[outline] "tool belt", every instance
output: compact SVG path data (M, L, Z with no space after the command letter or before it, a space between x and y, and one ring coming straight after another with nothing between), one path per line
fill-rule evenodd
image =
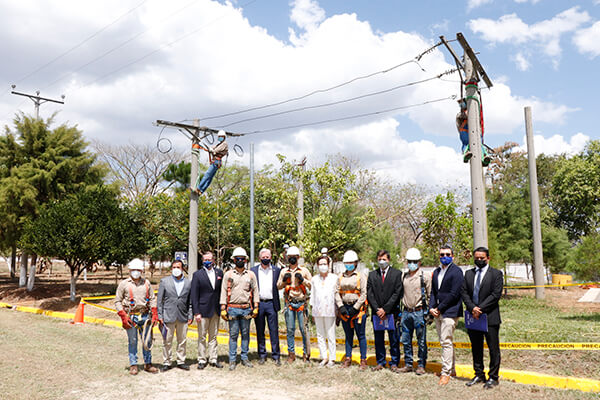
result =
M232 308L242 309L251 308L251 305L248 303L244 303L246 304L228 304L227 307Z
M404 307L403 311L404 310L406 312L415 312L422 311L423 309L422 305L417 307L413 308Z
M350 327L354 329L354 321L358 319L358 324L362 323L362 318L367 312L368 301L366 300L360 308L358 313L353 317L340 314L340 319L346 322L350 321ZM355 289L349 290L340 290L339 293L342 298L346 294L355 294L360 297L361 292L360 287L360 274L357 274L357 285ZM347 306L354 306L355 302L353 303L343 303ZM340 281L340 288L341 286L341 275L339 279Z
M294 299L290 298L286 301L286 305L287 305L289 310L296 312L303 311L305 310L306 300Z

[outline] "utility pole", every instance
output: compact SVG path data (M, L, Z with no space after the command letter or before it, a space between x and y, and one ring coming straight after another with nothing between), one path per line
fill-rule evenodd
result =
M533 270L536 299L545 299L543 261L543 255L540 212L538 187L536 165L536 158L534 148L534 137L532 125L532 116L530 107L525 107L524 110L526 129L528 160L530 195L530 200L532 220L533 246Z
M53 99L41 97L39 95L41 91L37 90L35 95L18 92L14 91L17 85L12 85L12 89L11 94L27 97L34 102L36 115L36 119L39 119L39 106L44 103L48 102L52 102L60 104L64 104L64 101ZM65 94L61 95L61 99L64 100Z
M250 267L254 266L255 245L254 240L254 144L252 141L250 144Z
M298 188L297 205L298 211L297 221L298 225L297 230L299 245L299 249L301 253L300 261L304 259L303 254L303 249L301 243L303 236L304 228L303 230L304 218L304 193L303 178L305 169L306 161L306 155L297 166L299 166L301 170L298 181Z

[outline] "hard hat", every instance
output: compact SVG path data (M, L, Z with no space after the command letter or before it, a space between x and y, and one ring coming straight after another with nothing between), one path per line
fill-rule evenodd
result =
M217 136L220 137L226 137L226 132L223 130L219 130Z
M287 250L290 246L288 244L284 244L283 247L283 249Z
M343 263L348 263L357 262L358 260L358 256L356 252L352 250L349 250L345 252L343 258Z
M135 258L128 263L128 269L131 270L137 270L144 271L144 264L143 260L139 259L140 258Z
M406 256L406 260L409 261L417 261L421 260L421 255L420 251L416 248L411 248L407 250Z
M231 258L232 260L236 258L237 257L243 257L247 259L248 257L246 251L241 247L236 247L233 251Z
M328 250L326 247L324 247L321 249L321 253L323 254L327 254Z
M286 254L288 255L286 256L300 256L300 252L298 248L299 247L294 246L290 246L287 250Z

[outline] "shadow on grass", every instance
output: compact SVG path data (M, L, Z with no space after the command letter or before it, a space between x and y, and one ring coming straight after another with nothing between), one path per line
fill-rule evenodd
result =
M596 322L600 322L600 313L593 313L591 314L581 314L566 316L560 316L557 318L567 320L583 321Z

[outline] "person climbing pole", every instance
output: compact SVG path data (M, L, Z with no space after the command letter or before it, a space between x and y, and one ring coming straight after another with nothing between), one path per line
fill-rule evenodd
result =
M226 139L226 131L220 130L217 135L217 144L212 148L203 146L197 143L193 144L192 149L193 152L199 152L200 149L204 150L208 152L210 165L200 180L196 182L196 187L189 189L194 193L201 195L208 189L215 175L222 164L222 159L228 155L228 145Z
M472 156L472 152L470 150L468 124L468 113L466 99L463 98L457 101L459 102L460 110L456 117L456 124L462 145L461 150L463 154L463 162L468 163ZM481 133L482 153L482 164L484 167L489 165L491 159L488 153L487 148L483 141L484 131L482 108L480 106Z

